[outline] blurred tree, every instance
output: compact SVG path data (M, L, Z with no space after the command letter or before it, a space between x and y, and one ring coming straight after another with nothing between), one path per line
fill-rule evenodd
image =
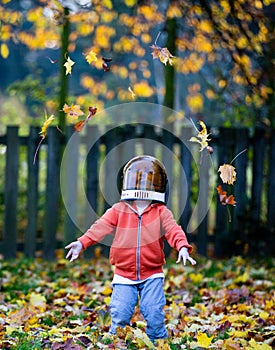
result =
M264 122L275 126L274 107L274 67L275 57L274 44L275 0L192 0L157 1L135 0L84 0L64 1L50 0L22 1L2 0L0 11L1 28L0 37L0 52L3 60L9 60L15 43L24 44L25 53L41 51L50 58L48 63L56 61L56 51L62 49L58 63L52 63L54 75L58 64L60 65L59 104L49 93L46 108L60 110L67 97L68 85L75 98L70 100L86 108L93 102L100 106L135 100L163 103L168 106L183 110L195 116L209 110L212 118L216 112L221 120L215 119L216 123L250 124L257 122ZM158 75L162 69L160 62L153 62L150 47L160 31L161 34L157 43L160 49L167 46L172 55L177 56L173 61L173 67L166 63L164 76L161 80ZM70 77L65 75L64 64L69 54L75 63ZM111 56L111 74L104 72L102 68L102 57ZM97 56L97 61L91 63L89 68L84 56L92 50ZM32 62L38 57L33 55Z

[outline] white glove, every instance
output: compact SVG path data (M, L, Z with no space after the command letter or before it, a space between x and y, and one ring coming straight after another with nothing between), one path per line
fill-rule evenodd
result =
M71 256L70 262L71 262L77 259L80 253L83 248L82 243L79 241L74 241L65 247L65 249L70 249L66 256L66 260L67 259Z
M177 261L175 262L178 263L182 260L183 260L183 264L186 265L186 261L189 260L192 265L195 265L196 263L196 261L192 258L189 256L188 249L186 247L182 247L179 252Z

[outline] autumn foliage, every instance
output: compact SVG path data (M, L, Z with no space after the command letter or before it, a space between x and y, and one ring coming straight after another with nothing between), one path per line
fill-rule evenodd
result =
M145 323L137 308L132 320L133 326L119 329L115 337L108 334L110 322L109 305L110 300L112 271L108 261L102 258L89 261L79 261L73 264L61 258L54 263L37 260L33 261L21 260L12 262L2 262L0 321L0 343L3 349L65 349L70 350L93 349L182 349L271 350L275 343L275 324L274 261L248 260L237 256L229 260L219 261L200 259L196 267L175 265L171 260L165 269L166 278L164 287L167 300L165 311L169 340L158 340L156 347L151 343L144 332Z
M70 22L69 44L66 54L65 73L70 76L80 61L78 51L82 51L83 59L87 64L86 71L79 80L83 88L87 88L89 94L108 106L109 101L130 102L132 97L128 90L129 86L139 99L147 98L157 100L157 96L163 95L163 87L154 80L155 71L152 58L168 66L172 63L178 77L184 84L183 109L195 114L203 111L207 104L216 105L223 110L225 105L228 114L241 113L238 120L245 125L259 108L269 107L273 94L274 69L274 25L272 16L274 9L274 0L258 1L208 1L192 2L184 0L139 2L135 0L123 0L119 7L113 0L92 1L88 7L75 5L68 9L62 6L62 2L55 0L40 0L23 11L16 10L11 0L4 0L0 6L1 20L0 43L0 56L7 61L11 54L14 44L20 43L30 50L47 50L45 57L58 71L58 66L64 58L56 55L61 46L60 32L67 22ZM167 20L175 20L177 24L177 31L175 39L175 52L170 52L165 41ZM91 77L93 69L98 69L113 73L116 77L103 83L98 76L88 87L84 82ZM107 54L112 60L112 66L102 58ZM50 108L55 101L48 99L46 108ZM79 95L77 104L88 96ZM115 78L118 84L112 84ZM161 33L157 41L157 33ZM201 74L203 79L197 79ZM142 83L141 94L139 87Z

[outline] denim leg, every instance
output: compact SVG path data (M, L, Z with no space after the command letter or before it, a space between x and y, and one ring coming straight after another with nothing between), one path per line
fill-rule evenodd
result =
M137 303L138 299L138 292L137 285L131 285L115 284L113 286L113 290L111 298L110 307L112 322L110 330L110 333L115 334L117 327L123 327L130 324L130 321L133 315L135 307Z
M167 331L165 327L164 318L165 314L163 308L166 303L163 287L163 278L157 278L155 279L149 279L143 283L139 285L140 297L140 309L147 323L147 327L146 332L151 340L159 339L163 339L168 337Z

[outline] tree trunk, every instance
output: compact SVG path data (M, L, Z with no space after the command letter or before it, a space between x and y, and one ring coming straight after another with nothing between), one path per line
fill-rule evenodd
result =
M61 48L60 71L60 81L59 104L59 125L61 129L65 131L65 127L66 123L65 115L62 109L66 101L68 93L68 79L66 74L65 73L65 68L64 63L66 62L68 53L69 39L70 27L69 16L69 9L65 7L64 10L64 17L63 30L61 36Z
M167 64L165 67L165 93L163 105L172 109L173 109L174 105L174 98L175 94L174 91L175 70L173 65ZM174 18L170 18L172 19L167 19L166 25L167 35L167 41L166 46L172 55L175 55L176 50L176 46L177 28L176 19Z

